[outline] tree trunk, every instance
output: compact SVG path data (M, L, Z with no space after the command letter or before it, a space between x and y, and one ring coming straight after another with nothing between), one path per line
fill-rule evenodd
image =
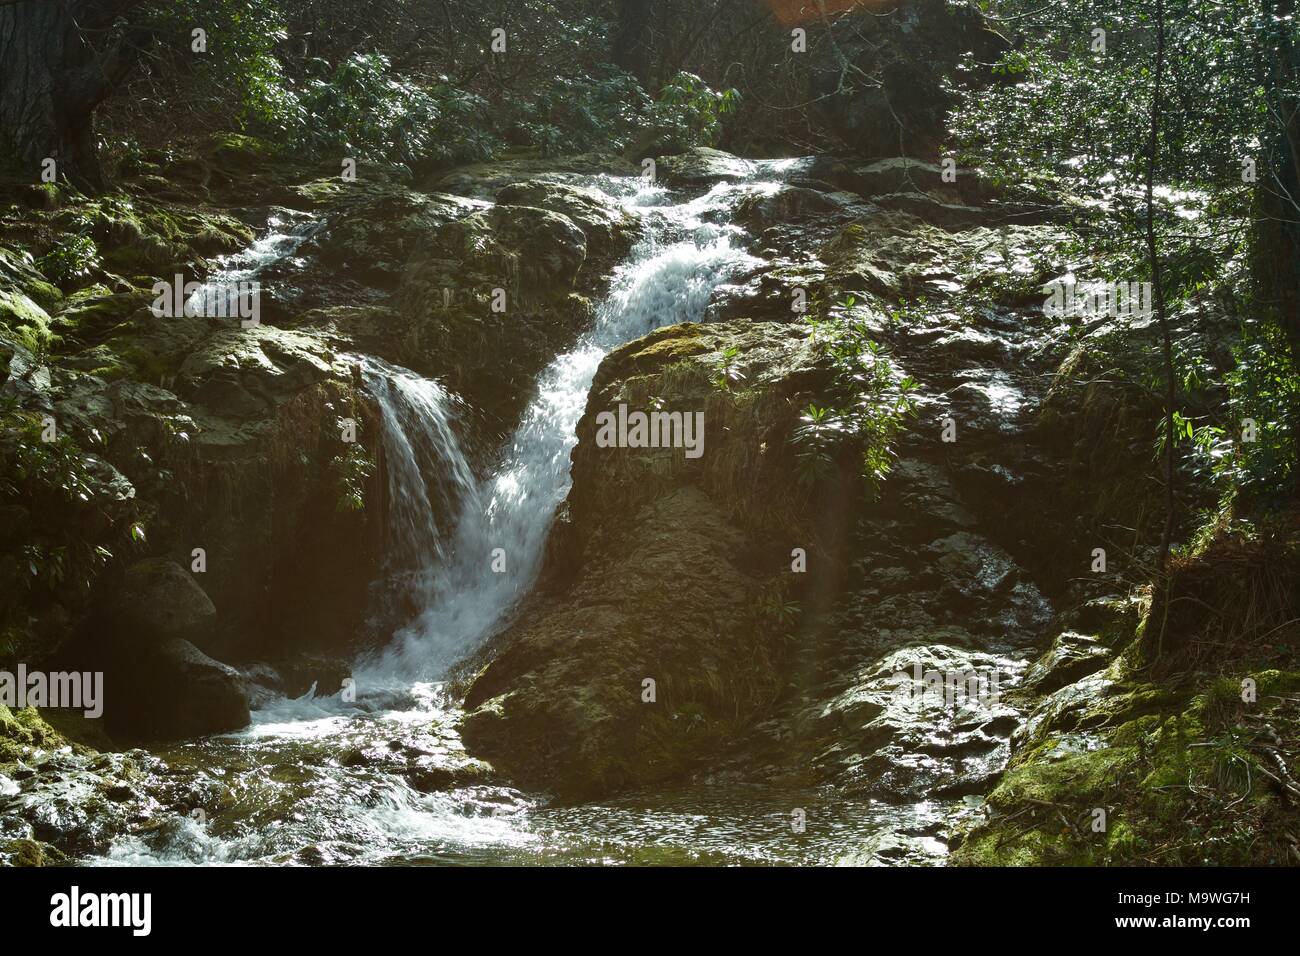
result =
M651 64L652 43L651 28L655 0L618 0L618 19L612 45L612 59L617 66L636 77L642 88L653 96L658 90L652 89Z
M94 111L131 69L144 37L113 35L116 19L141 0L0 0L0 133L5 151L17 157L21 172L35 180L42 172L44 160L54 159L56 174L81 189L96 192L106 185L96 149Z

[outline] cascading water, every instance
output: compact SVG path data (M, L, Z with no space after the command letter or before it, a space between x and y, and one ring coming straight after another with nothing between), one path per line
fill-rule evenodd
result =
M372 357L359 357L366 388L378 403L381 414L382 441L387 477L387 514L383 572L376 598L381 612L433 591L436 573L451 557L448 545L453 519L459 510L472 515L479 511L477 482L454 430L459 402L438 383Z
M169 787L182 777L195 795L211 789L236 795L211 820L176 815L144 834L117 841L106 856L85 861L113 863L364 862L825 862L884 825L926 826L937 810L918 807L888 808L841 799L826 808L820 834L792 842L780 836L792 794L723 787L628 798L566 810L503 786L472 782L422 792L419 775L424 767L463 767L467 761L452 726L458 711L436 683L446 669L498 629L534 581L555 509L568 492L570 452L595 372L607 352L660 326L701 318L716 288L755 261L743 251L744 233L726 222L742 195L777 189L775 182L727 183L688 203L673 206L664 190L634 180L594 177L583 184L616 197L643 222L644 237L613 281L593 327L539 376L536 395L491 473L476 481L457 434L460 405L441 385L375 359L359 357L366 385L381 409L387 481L387 564L380 592L381 604L397 597L406 614L388 646L358 662L355 702L329 697L278 701L253 714L253 725L240 733L182 743L160 754L170 768ZM493 571L494 549L500 549L508 572ZM759 167L775 179L779 164Z
M304 242L322 228L323 224L313 219L294 221L274 215L267 221L268 232L244 251L217 259L216 271L185 302L186 313L197 315L239 315L240 297L247 297L249 284L257 282L267 269L292 259Z
M426 553L439 555L442 565L426 579L431 582L422 611L378 658L368 661L363 673L375 681L435 678L491 634L534 581L552 516L569 489L569 456L590 385L603 357L613 348L664 325L700 319L715 288L743 266L755 261L735 242L739 229L706 223L701 216L728 208L743 188L724 184L691 204L655 209L656 221L646 223L647 233L627 264L615 274L611 293L598 311L596 323L569 351L557 357L539 378L537 395L522 417L499 469L476 489L465 488L450 556L439 546L428 546ZM665 196L658 187L623 184L625 205L638 211ZM418 482L407 475L393 475L393 493ZM421 520L419 515L401 514L398 521ZM428 530L414 529L410 533L417 538ZM441 411L431 408L427 410L435 419Z

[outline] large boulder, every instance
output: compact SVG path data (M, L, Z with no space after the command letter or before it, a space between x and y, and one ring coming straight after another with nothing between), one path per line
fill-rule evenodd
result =
M216 608L192 575L173 561L165 558L151 558L137 562L126 570L107 611L114 641L122 648L135 650L155 647L175 639L203 644L211 634L216 622Z
M547 582L500 641L501 653L476 677L468 693L463 731L467 746L516 779L572 796L595 794L677 777L717 752L779 694L788 620L783 611L793 546L818 547L813 491L796 483L789 437L807 400L824 383L826 373L804 331L781 324L730 323L662 329L609 355L596 377L573 457L574 484L548 558ZM662 409L705 415L703 454L687 457L685 448L613 448L597 445L598 414L625 404L632 410L649 408L654 396ZM744 396L716 386L713 371L729 347L747 356L735 373L745 382Z
M497 192L496 201L503 205L537 207L564 215L582 230L587 243L588 267L608 265L627 254L637 234L636 220L607 197L591 188L544 179L511 184Z
M504 428L519 413L537 374L554 355L563 350L589 322L594 311L590 299L581 293L579 282L587 255L587 240L582 230L566 215L533 206L496 205L448 225L408 265L395 301L406 330L405 349L425 357L415 367L437 369L450 387Z
M330 376L332 355L319 338L304 333L262 326L249 329L226 329L213 334L189 354L180 365L175 382L177 393L221 417L238 420L267 417L281 403Z
M182 635L219 657L266 656L268 643L350 637L373 569L381 509L363 507L380 489L378 410L362 390L355 369L335 357L332 331L287 330L267 325L244 329L205 319L157 319L145 311L103 344L83 351L50 370L46 394L62 433L91 448L120 474L106 486L135 509L106 510L113 498L99 493L90 500L115 520L117 535L126 536L133 520L154 554L172 556L188 568L198 548L204 552L207 567L199 578L226 626L207 636ZM345 420L356 422L356 443L344 441ZM363 492L361 508L355 507L358 487Z
M752 162L723 151L707 147L696 147L679 154L657 159L657 178L670 188L694 191L706 189L722 182L738 182L747 179L754 173L755 167Z
M306 184L298 190L310 200L322 223L301 246L299 254L308 258L306 273L286 278L300 289L297 306L330 304L329 291L346 291L346 279L391 292L397 286L408 261L434 239L445 226L482 208L485 204L450 195L419 193L389 179L375 177L348 183L335 178Z
M130 659L119 661L105 675L105 714L110 732L117 735L147 739L177 739L236 730L248 725L250 717L248 696L241 675L234 669L207 656L189 641L175 637Z

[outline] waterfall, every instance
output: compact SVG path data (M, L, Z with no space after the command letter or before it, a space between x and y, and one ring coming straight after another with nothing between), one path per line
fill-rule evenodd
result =
M405 369L368 356L358 357L366 388L378 404L381 415L381 438L387 479L386 498L387 515L379 604L389 611L401 598L428 593L433 589L436 570L448 563L452 553L446 548L457 512L476 513L478 486L453 426L460 413L460 401L441 385Z
M740 229L707 221L730 209L744 193L766 185L722 184L694 202L667 206L663 189L637 181L604 179L598 184L642 219L644 234L627 263L615 272L610 293L599 308L594 326L568 351L556 357L538 379L536 396L527 408L496 469L481 482L473 484L448 422L449 396L439 387L394 370L371 377L385 417L384 439L389 468L390 517L395 561L411 560L409 579L421 587L416 615L395 633L387 649L362 663L369 680L380 683L436 679L501 626L512 607L534 584L552 517L569 490L569 458L590 386L601 361L612 349L662 326L701 319L716 287L755 260L742 250ZM451 475L432 501L421 470L427 468L431 453ZM454 504L458 507L449 545L437 515Z
M467 759L454 732L458 709L437 684L448 668L501 627L534 583L556 507L568 494L570 454L596 369L610 350L666 324L703 318L715 289L752 267L743 232L729 224L731 207L745 195L775 187L763 182L727 184L694 201L673 205L664 190L629 180L596 178L583 183L617 197L643 223L642 239L616 274L591 328L545 369L513 435L480 479L471 468L462 446L464 404L441 384L375 358L352 356L378 409L386 486L385 563L376 594L376 631L388 644L359 661L353 675L358 696L280 698L254 712L251 727L233 734L182 742L164 756L199 771L192 790L239 795L208 820L179 810L159 812L161 822L120 837L95 862L110 864L353 863L662 861L665 846L737 862L824 861L839 858L845 842L863 842L885 828L913 832L936 825L932 804L896 808L845 798L823 806L829 825L793 844L772 827L773 816L787 811L790 793L757 794L751 786L662 794L657 804L553 806L534 795L473 775L447 789L413 785L427 769L453 771ZM505 558L505 572L493 571L496 548ZM173 793L176 781L169 773L160 785Z
M279 216L272 216L267 221L268 232L246 249L237 253L221 257L216 260L217 269L185 302L188 314L237 315L239 311L239 297L246 294L243 287L257 282L267 269L293 257L304 243L324 227L324 223L314 219L295 221Z

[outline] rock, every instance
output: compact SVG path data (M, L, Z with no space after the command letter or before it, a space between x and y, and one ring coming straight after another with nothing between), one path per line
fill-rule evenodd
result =
M31 839L17 839L0 842L0 865L19 867L65 866L70 862L52 846Z
M757 254L769 259L784 256L797 259L829 241L846 225L866 219L879 210L848 193L818 190L794 186L782 186L772 193L758 193L744 197L737 205L735 219L750 230L757 238L752 247Z
M489 782L493 775L492 768L480 760L464 759L449 760L445 759L421 758L415 765L408 768L405 774L408 783L416 790L422 793L435 793Z
M152 649L143 651L129 662L119 661L105 677L106 717L112 733L148 739L177 739L236 730L248 725L250 717L248 698L239 674L235 669L210 658L187 640L173 638Z
M573 457L574 483L548 557L547 582L500 641L500 652L469 687L462 730L467 746L514 779L571 796L597 794L677 777L724 747L738 729L767 707L780 687L784 641L782 619L759 610L777 600L789 550L778 528L804 527L803 541L818 540L809 491L795 485L789 436L804 400L825 378L805 334L782 324L735 324L665 328L608 355L596 377ZM654 394L666 408L704 409L709 445L700 459L686 459L681 449L610 449L595 446L596 415L621 403L640 408ZM740 374L753 401L740 401L709 382L718 355L732 345L747 357ZM648 680L654 681L654 701L644 700ZM767 561L755 556L770 548Z
M59 734L32 708L14 713L0 704L0 770L0 840L0 865L67 865L87 853L105 854L114 839L158 811L158 801L140 793L136 785L148 768L157 764L156 758L137 752L131 755L96 752ZM15 782L6 787L6 778Z
M10 291L0 288L0 347L9 339L11 349L14 342L20 344L30 352L40 353L49 348L54 338L50 328L50 316L36 303L21 291Z
M657 179L673 189L702 190L722 182L738 182L749 178L755 171L754 163L720 150L704 147L696 147L676 155L662 157L657 160Z
M497 204L541 208L564 215L581 229L586 239L588 255L595 263L608 264L627 255L637 234L636 221L623 210L593 189L542 179L507 185L496 193Z
M150 558L136 563L126 570L107 611L115 642L123 649L146 650L178 639L203 644L216 624L216 610L210 599L191 574L168 558Z
M947 854L947 848L940 840L929 836L900 833L889 830L882 830L864 845L849 852L837 859L835 865L856 867L869 866L920 866L941 864Z
M430 300L441 307L444 288L453 292L455 301L489 304L495 288L503 288L508 295L507 307L518 309L532 303L545 302L554 292L572 290L586 256L586 238L574 222L563 215L544 209L522 206L496 206L457 221L439 233L435 242L408 265L400 296L411 308Z
M1034 663L1025 676L1024 689L1035 693L1048 694L1105 668L1114 656L1114 652L1093 637L1066 631L1059 635L1040 659Z
M940 644L904 648L889 654L865 670L847 690L823 705L815 720L821 728L822 752L815 758L817 766L840 786L885 800L920 799L926 795L953 797L982 792L1005 764L1010 752L1010 737L1020 723L1019 713L1003 697L1016 684L1025 664L1021 660Z
M589 323L594 307L580 291L579 281L587 254L586 236L571 219L554 211L526 206L496 206L452 223L409 263L395 300L407 332L407 348L421 356L415 367L437 371L457 393L505 427L518 415L539 371Z
M943 182L942 169L938 164L908 157L892 157L867 164L852 164L839 163L823 172L826 177L843 188L849 189L865 197L873 197L896 193L927 193L933 190L947 190L950 185Z
M983 224L988 216L982 208L943 202L925 193L915 192L897 192L873 197L873 201L882 207L912 214L926 222L954 230L969 228Z
M482 199L493 199L503 187L543 177L553 181L566 182L577 176L605 175L634 176L640 172L639 168L627 159L599 153L587 153L569 156L551 157L507 158L490 162L473 164L461 167L439 176L431 185L434 190Z
M22 293L46 311L56 311L63 294L56 287L49 283L36 267L32 255L28 252L19 252L0 245L0 287Z
M446 226L482 208L483 204L444 194L423 194L384 179L347 184L333 178L300 188L311 192L323 224L300 248L300 254L309 260L305 269L289 279L301 292L291 300L296 310L340 303L356 305L356 296L345 297L348 279L390 291L396 288L408 262L436 239Z
M225 417L240 419L267 417L278 405L325 379L332 371L329 352L317 337L304 333L260 325L254 328L222 330L212 335L187 356L178 370L176 385L178 394Z

